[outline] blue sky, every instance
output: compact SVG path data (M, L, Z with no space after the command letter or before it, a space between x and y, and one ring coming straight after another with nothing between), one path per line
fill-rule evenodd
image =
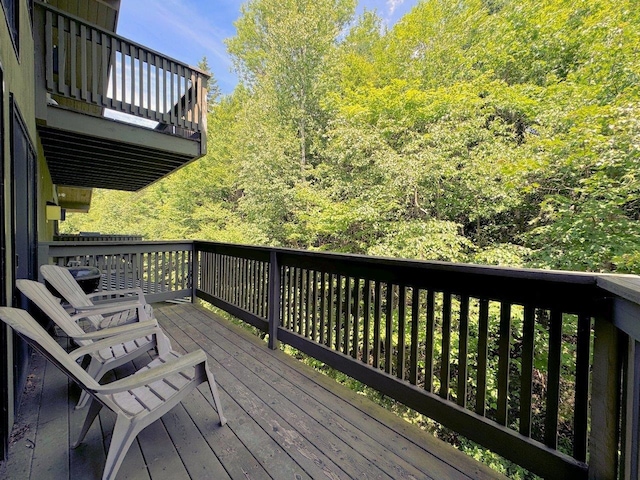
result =
M237 82L236 76L232 71L232 63L226 52L224 39L235 35L234 21L238 18L243 0L122 0L117 33L123 36L190 65L196 65L205 55L223 93L231 93ZM419 0L359 0L358 5L358 14L364 10L376 10L388 25L392 25L415 5Z

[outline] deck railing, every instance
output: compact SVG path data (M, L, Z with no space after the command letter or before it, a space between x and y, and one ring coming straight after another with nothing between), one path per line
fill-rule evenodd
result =
M39 264L56 264L62 266L72 265L97 267L103 275L99 289L106 292L120 288L141 287L145 293L148 302L157 302L188 297L192 296L192 260L193 242L48 242L39 244Z
M603 275L413 261L269 248L186 241L182 242L78 242L53 242L40 244L40 262L66 264L71 261L100 268L105 280L101 288L108 290L124 283L141 284L152 301L188 296L201 298L268 333L271 349L284 342L422 413L449 428L545 478L638 479L640 420L640 277Z
M43 3L38 3L38 8L42 9L44 18L45 66L46 88L50 93L158 122L161 129L165 130L169 127L178 127L189 132L206 132L207 98L206 94L207 74L134 42Z
M638 478L640 397L640 284L637 277L607 276L401 260L196 242L197 296L268 333L271 348L282 341L434 419L441 424L545 478Z
M54 242L76 242L80 241L87 242L85 241L97 242L102 241L117 242L134 241L141 242L144 238L139 235L117 235L103 234L91 232L84 232L86 233L74 234L62 234L54 235Z

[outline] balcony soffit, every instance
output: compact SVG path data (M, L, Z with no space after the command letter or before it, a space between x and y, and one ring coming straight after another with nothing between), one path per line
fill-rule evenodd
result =
M200 156L200 142L141 127L123 123L110 119L90 116L53 107L48 108L57 114L49 113L47 124L39 123L37 127L44 151L45 156L54 184L85 188L101 188L118 190L137 191L151 184L183 166Z

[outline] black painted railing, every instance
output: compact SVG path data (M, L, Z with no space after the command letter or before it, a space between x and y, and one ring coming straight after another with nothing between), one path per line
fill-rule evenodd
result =
M101 289L132 282L144 286L151 302L188 296L199 297L269 334L269 347L276 348L281 341L374 388L544 478L638 478L640 420L640 277L517 269L438 262L425 262L259 247L185 241L181 242L53 242L40 244L40 263L97 265L106 280Z
M544 478L638 478L638 397L640 390L640 285L638 277L612 276L386 259L370 257L196 242L197 296L270 334L269 341L271 348L283 341L422 413Z

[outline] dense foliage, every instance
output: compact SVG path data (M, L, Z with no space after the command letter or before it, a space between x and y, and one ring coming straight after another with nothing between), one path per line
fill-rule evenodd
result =
M637 271L640 262L639 193L638 13L631 2L507 1L422 1L391 30L385 30L376 14L369 12L345 27L353 13L354 1L315 2L298 0L248 2L238 23L238 34L228 42L243 81L232 95L220 99L210 110L208 156L138 194L97 191L90 216L71 216L63 229L139 233L149 238L200 238L420 258L604 271Z
M633 1L575 0L424 0L389 30L373 11L354 19L355 1L253 0L246 3L228 47L242 80L232 95L212 98L207 156L147 189L134 194L96 191L90 215L70 215L62 230L141 233L147 238L194 238L417 258L599 271L639 272L640 268L640 56L640 14Z

